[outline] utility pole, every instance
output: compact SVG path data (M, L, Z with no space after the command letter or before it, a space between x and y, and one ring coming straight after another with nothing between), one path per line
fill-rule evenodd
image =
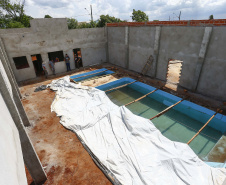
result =
M90 7L91 13L88 15L91 15L91 21L93 21L92 6L91 4ZM85 7L84 9L89 13L89 12Z
M91 13L91 20L93 23L93 19L92 10L92 5L90 5Z
M181 12L181 10L178 17L175 13L172 14L176 15L176 18L177 16L180 22Z

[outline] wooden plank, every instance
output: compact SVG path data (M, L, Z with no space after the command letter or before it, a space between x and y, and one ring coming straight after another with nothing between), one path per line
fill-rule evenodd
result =
M156 89L152 91L137 99L132 101L132 102L126 104L123 106L127 106L140 100L153 93L158 90L160 89L158 88L156 88Z
M163 114L167 112L172 108L182 102L185 98L172 105L167 108L159 113L155 116L149 119L151 120L162 115Z
M101 71L94 73L82 76L74 78L70 78L74 80L76 79L81 78L88 76L89 76L100 73L107 71L109 70L103 70L105 71Z
M137 82L138 81L134 81L129 83L113 88L105 91L106 92L117 89L127 86L133 83Z
M191 139L187 142L188 146L199 134L209 123L216 115L219 111L218 109L217 112L213 115L211 117L204 125Z

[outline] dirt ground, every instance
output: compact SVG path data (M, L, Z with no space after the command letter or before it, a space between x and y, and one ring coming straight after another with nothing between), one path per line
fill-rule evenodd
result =
M45 185L60 184L81 184L85 185L96 184L111 184L110 182L95 164L80 142L77 138L75 134L70 131L66 129L59 123L60 119L53 113L50 112L50 107L56 93L48 89L38 92L34 92L35 88L41 85L46 85L52 81L52 80L46 80L43 82L35 83L30 85L26 85L20 88L23 97L22 102L25 108L25 110L32 125L32 126L27 128L27 131L47 175L48 180L45 183ZM27 170L26 172L28 180L28 184L31 184L33 180Z
M151 78L143 76L137 73L122 69L122 68L109 65L104 66L98 66L68 73L62 74L59 76L52 76L47 80L42 77L37 79L24 82L20 84L20 88L22 96L22 102L32 126L27 128L27 131L32 142L44 168L48 179L45 183L45 185L50 185L55 184L59 185L64 184L80 184L84 185L97 184L111 184L99 168L95 164L74 133L64 128L59 122L60 120L55 113L51 113L50 107L56 93L48 89L34 93L35 88L41 85L47 85L53 80L69 74L84 72L104 67L108 68L116 72L115 74L105 77L93 80L87 81L81 85L96 86L124 77L130 77L155 87L163 87L162 89L173 94L183 97L183 96L188 93L181 89L174 90L175 87L171 87L160 81L151 79ZM189 100L214 110L220 102L211 99L200 95L189 93ZM27 170L26 172L29 185L32 183L32 179ZM215 107L211 105L217 105Z

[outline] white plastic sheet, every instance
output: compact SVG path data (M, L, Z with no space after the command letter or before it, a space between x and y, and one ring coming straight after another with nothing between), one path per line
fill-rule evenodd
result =
M76 133L102 165L110 172L110 175L116 178L119 183L124 184L134 184L162 185L170 184L174 185L181 184L203 185L207 184L210 185L223 184L226 177L226 173L225 169L212 168L199 159L198 157L187 144L172 141L163 136L150 120L137 116L131 112L125 107L119 107L112 103L104 92L94 88L83 86L69 82L69 77L65 77L51 83L50 87L57 92L51 107L52 111L55 111L58 116L61 116L61 124Z

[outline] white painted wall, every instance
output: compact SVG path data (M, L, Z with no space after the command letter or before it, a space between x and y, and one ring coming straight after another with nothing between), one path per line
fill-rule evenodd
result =
M27 178L26 180L25 170L22 152L20 140L19 135L19 133L17 129L10 113L2 96L1 91L0 94L0 185L23 185L27 184ZM0 59L0 72L4 79L4 83L5 83L9 91L9 97L13 98L12 92L12 88L7 76L4 68Z
M0 148L0 184L3 185L26 185L27 183L24 164L21 147L19 135L18 131L7 107L1 94L0 95Z

